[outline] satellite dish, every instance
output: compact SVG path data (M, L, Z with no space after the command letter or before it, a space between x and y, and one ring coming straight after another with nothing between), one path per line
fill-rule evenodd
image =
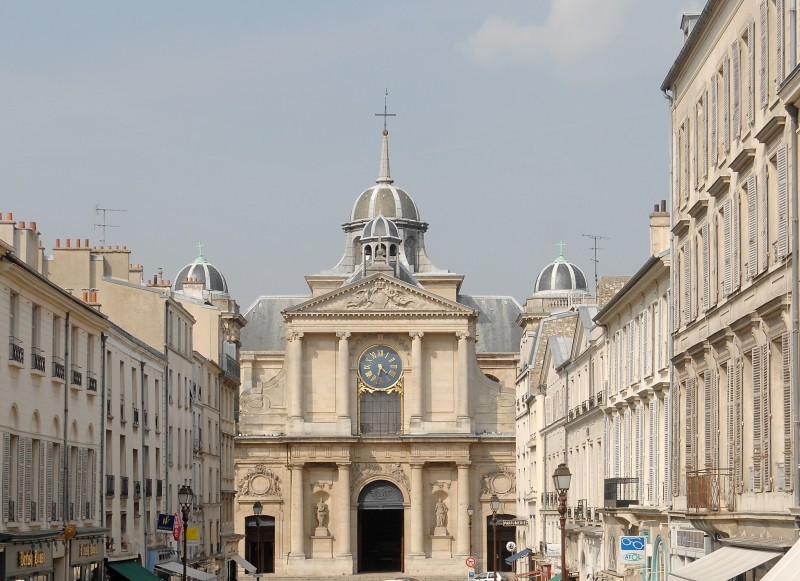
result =
M506 545L506 547L507 551L512 552L514 552L516 548L516 544L512 541L509 541Z

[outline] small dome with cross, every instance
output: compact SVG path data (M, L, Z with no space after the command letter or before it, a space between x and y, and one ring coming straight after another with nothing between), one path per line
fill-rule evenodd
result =
M182 291L186 282L198 282L203 284L203 290L213 292L228 294L228 289L226 281L221 272L212 264L207 261L203 255L203 244L199 242L198 246L199 252L199 256L191 263L182 268L175 278L173 285L173 291Z
M565 291L581 291L588 292L586 279L584 273L576 266L566 261L563 252L563 242L559 244L560 248L560 254L555 260L543 268L537 277L534 289L534 293L545 293Z

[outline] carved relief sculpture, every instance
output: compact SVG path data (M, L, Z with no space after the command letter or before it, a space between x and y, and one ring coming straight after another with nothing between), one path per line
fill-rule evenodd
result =
M239 486L239 496L264 496L281 497L281 481L279 477L264 465L257 465L240 479Z
M506 466L500 466L496 471L487 473L482 476L482 494L496 494L501 495L508 494L512 494L516 492L516 476L513 470Z

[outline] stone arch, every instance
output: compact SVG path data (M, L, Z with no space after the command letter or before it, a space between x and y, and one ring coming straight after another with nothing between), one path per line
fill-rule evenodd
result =
M383 478L375 478L363 486L358 497L358 508L365 510L403 509L406 502L403 493L396 483L390 481Z
M13 430L19 430L19 411L16 403L12 403L9 410L9 427Z
M52 436L56 438L62 437L62 434L60 432L60 421L59 416L53 416L52 427Z
M70 431L70 440L74 442L78 442L78 434L79 434L77 421L73 420Z
M38 410L34 410L31 418L30 427L30 431L35 434L41 434L41 425L40 416Z
M657 535L653 546L652 579L654 581L667 581L669 578L669 552L664 538L660 534Z

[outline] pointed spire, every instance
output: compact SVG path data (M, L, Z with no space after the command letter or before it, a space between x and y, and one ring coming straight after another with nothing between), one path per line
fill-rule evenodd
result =
M383 133L381 157L379 176L376 182L379 183L386 183L390 184L394 181L390 175L389 153L388 142L388 131L384 129Z

